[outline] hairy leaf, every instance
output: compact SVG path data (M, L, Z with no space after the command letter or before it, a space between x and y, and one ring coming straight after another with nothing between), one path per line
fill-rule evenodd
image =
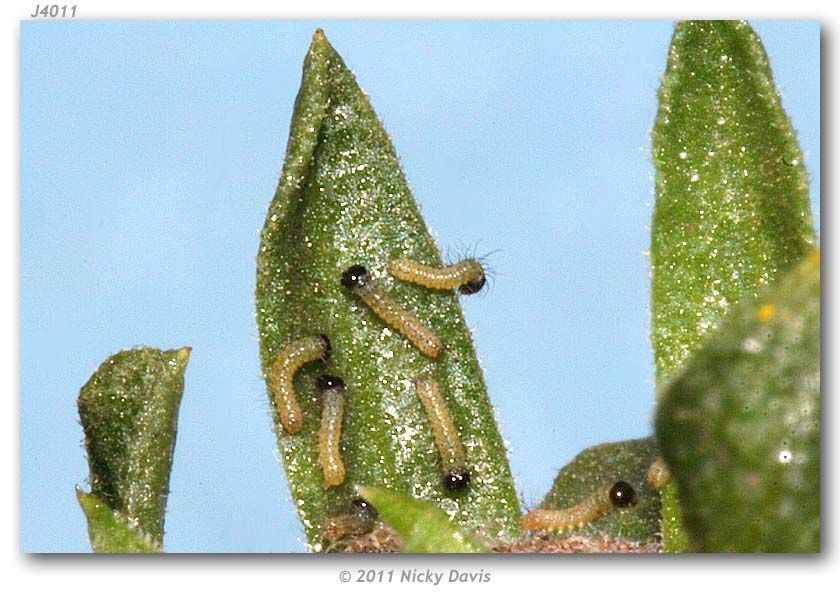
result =
M703 349L694 355L684 369L670 381L662 394L656 432L679 491L686 524L694 548L705 551L774 552L819 552L820 510L820 280L819 253L814 253L774 287L737 307Z
M143 533L157 546L162 545L166 501L176 435L178 411L183 391L184 373L191 350L187 347L177 350L163 351L152 348L138 348L119 352L102 363L81 390L78 399L78 408L84 432L90 472L91 496L119 515L119 519L133 529ZM92 540L108 538L108 531L95 530L104 520L88 521ZM93 545L107 548L112 542L104 541ZM83 503L87 513L92 514L91 509Z
M813 249L815 241L808 195L808 179L794 130L783 109L761 41L745 21L684 21L677 23L670 47L666 71L659 93L659 107L653 130L653 156L656 169L656 200L652 228L652 339L658 384L662 384L702 344L733 304L750 297ZM671 520L663 526L668 550L684 546L684 534L680 529L676 494L670 482L664 494L665 508Z
M775 280L780 272L797 263L815 244L808 192L808 180L794 130L781 105L762 43L746 22L726 21L683 21L676 26L669 53L667 68L659 93L659 108L653 132L653 147L656 172L656 201L652 229L652 334L658 378L660 382L680 366L716 326L729 307L745 297L753 297L760 287Z
M403 255L431 265L441 265L439 252L418 211L389 138L356 80L320 30L316 32L304 63L302 82L295 105L283 173L265 221L258 255L256 301L263 374L268 375L276 356L291 342L304 336L326 334L334 350L327 364L309 363L295 377L295 390L303 413L303 429L298 435L284 432L276 413L273 418L292 496L312 548L322 549L321 528L329 517L346 512L357 484L385 487L416 497L430 499L455 517L456 522L490 537L508 539L518 531L519 508L505 451L456 294L429 290L407 283L395 282L386 275L388 260ZM438 381L463 443L473 478L468 490L457 495L442 488L440 460L428 419L416 395L413 382L423 372L431 372ZM393 298L439 335L446 347L437 359L429 359L340 284L342 273L352 265L361 264ZM342 485L326 488L318 462L317 441L321 410L313 380L322 373L338 374L346 383L346 404L341 451L347 474ZM269 386L269 400L276 400Z

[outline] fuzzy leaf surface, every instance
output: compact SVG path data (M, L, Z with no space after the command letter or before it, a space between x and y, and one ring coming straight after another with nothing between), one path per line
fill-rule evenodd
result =
M738 21L682 21L676 26L669 52L665 76L659 91L659 107L653 130L653 153L656 172L656 200L652 228L652 334L658 381L664 381L702 343L732 305L755 294L814 248L815 241L808 191L808 178L794 129L781 104L762 42L747 23Z
M187 347L176 350L164 351L153 348L138 348L119 352L102 363L79 392L78 409L84 431L90 474L91 495L121 517L128 526L147 535L153 544L162 546L166 501L169 490L169 480L176 437L178 412L183 391L185 371L191 350ZM97 539L108 534L91 530L91 540ZM89 527L94 528L95 522L91 521Z
M440 253L420 214L402 172L393 145L362 89L321 31L317 31L304 63L302 83L295 104L284 168L266 218L257 259L256 301L262 369L267 376L276 356L289 342L308 335L327 334L334 348L328 364L307 363L293 381L303 413L303 430L293 436L283 431L275 412L274 424L290 490L310 545L318 551L324 548L321 529L329 517L347 512L356 485L386 487L414 497L429 499L454 516L457 523L494 539L509 539L518 532L519 506L505 452L458 298L454 293L434 291L392 280L385 271L390 258L404 256L440 267ZM467 492L449 494L442 488L440 461L428 419L416 395L413 380L427 370L437 379L464 446L473 479ZM425 357L408 340L386 324L339 283L344 269L360 263L394 299L439 335L446 347L436 360ZM346 385L346 405L341 450L347 476L340 486L326 488L318 462L317 440L321 409L313 380L326 372L342 377Z
M659 92L659 107L653 130L656 200L652 228L652 339L658 385L679 369L717 326L732 305L755 294L806 255L816 244L808 195L808 178L794 129L783 108L762 42L745 21L682 21L677 24L671 42L665 74ZM678 521L680 512L673 484L667 484L663 497L670 522L663 524L666 550L685 548L685 534Z
M662 449L676 482L692 547L700 551L773 552L819 552L820 516L820 278L819 253L815 253L772 288L736 308L702 350L694 354L684 369L669 382L661 397L656 427Z

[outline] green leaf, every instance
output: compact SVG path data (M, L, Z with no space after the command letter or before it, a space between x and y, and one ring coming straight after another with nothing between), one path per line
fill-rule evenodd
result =
M400 534L402 552L413 553L478 553L487 551L471 534L461 531L452 521L446 513L431 502L417 499L385 488L359 486L358 493L375 506L382 520Z
M652 336L658 381L665 381L702 343L732 305L755 294L760 287L774 281L780 272L797 263L815 244L809 201L807 174L793 128L782 107L760 39L744 21L682 21L676 26L669 53L666 73L659 92L659 108L653 131L653 153L656 170L656 200L652 228Z
M94 551L98 553L156 553L162 550L160 544L156 542L146 533L132 526L122 514L111 509L105 502L93 495L85 493L77 489L77 498L87 518L89 537Z
M669 52L666 71L659 93L659 107L653 130L653 155L656 172L656 199L652 227L652 338L658 386L674 373L714 330L730 307L773 281L814 247L815 241L808 195L808 179L794 130L783 109L761 41L745 21L682 21L676 25ZM666 550L685 545L677 520L680 511L669 485L664 496L665 512L671 520L663 526Z
M404 255L431 265L441 265L439 252L419 213L390 140L352 73L318 30L304 62L303 77L295 105L284 167L266 218L257 259L256 303L263 374L267 376L278 353L294 339L326 333L334 349L328 364L309 363L298 372L294 384L303 415L302 433L290 435L283 431L276 413L273 421L292 496L312 548L322 550L321 529L329 517L347 512L357 484L386 487L410 495L435 501L460 524L490 538L509 539L517 533L520 511L506 455L457 295L390 280L385 271L390 258ZM416 396L413 380L423 372L432 372L439 383L467 453L473 481L462 494L446 493L441 484L440 460L427 416ZM344 270L355 264L363 264L389 294L439 335L446 347L436 360L425 357L406 339L385 324L339 283ZM326 489L317 458L317 438L321 414L314 379L323 372L340 376L347 386L341 451L347 474L343 484Z
M683 521L682 511L675 482L671 480L661 489L662 501L662 535L666 551L672 553L681 553L688 552L690 548L688 537Z
M700 551L777 552L819 552L820 508L820 282L819 253L815 253L773 287L737 307L708 342L670 382L662 393L656 427L662 449L676 482L692 547Z
M659 493L651 487L647 480L647 471L658 455L655 438L650 438L598 445L585 450L559 472L550 490L539 507L546 509L565 509L577 504L602 487L622 480L628 482L638 494L638 502L634 507L610 511L585 526L561 535L605 535L630 541L648 543L657 539L659 534L661 505Z
M166 499L176 435L178 411L183 390L185 370L191 349L187 347L177 350L163 351L152 348L141 348L121 351L103 362L81 390L78 400L78 408L84 432L90 470L91 497L95 497L96 506L103 504L116 515L115 520L139 532L155 546L162 545ZM122 534L115 540L109 540L109 535L116 530L90 502L83 502L80 495L80 502L88 515L98 515L95 520L89 519L89 527L94 548L123 547Z

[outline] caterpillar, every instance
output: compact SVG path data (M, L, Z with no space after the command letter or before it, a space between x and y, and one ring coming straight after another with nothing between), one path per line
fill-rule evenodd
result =
M418 284L431 289L442 290L452 289L457 287L462 294L474 294L481 290L487 281L482 264L476 258L468 258L447 267L440 268L428 266L408 258L398 258L390 261L388 268L391 275L400 280Z
M340 453L340 441L344 411L344 382L340 377L329 375L322 375L316 379L316 384L320 392L320 397L323 404L321 424L319 432L319 449L318 458L323 474L326 487L336 486L342 483L345 477L345 468Z
M632 486L625 481L618 481L612 485L603 487L579 503L569 508L556 510L542 509L535 509L528 512L523 518L522 527L527 530L545 530L561 532L571 530L582 526L596 519L614 507L619 508L633 507L639 499Z
M654 489L659 490L670 480L671 476L670 472L665 462L663 457L660 456L652 463L647 473L647 480Z
M357 497L351 502L349 512L333 517L326 522L322 529L322 536L329 541L335 542L348 537L361 535L371 532L378 517L378 513L375 507L361 497Z
M447 408L437 383L431 375L427 373L418 377L415 381L416 392L422 403L430 421L437 448L441 456L444 473L442 480L444 487L451 492L460 491L468 487L470 480L470 472L467 468L464 449L451 416Z
M342 274L341 284L354 293L376 314L384 321L407 338L424 354L435 359L443 348L443 344L436 334L420 322L416 316L396 303L377 283L371 280L365 267L357 264L349 268Z
M293 434L300 432L302 425L302 413L296 398L293 383L294 374L303 364L320 359L327 360L331 353L331 344L326 334L301 338L290 343L278 354L273 363L268 378L269 386L273 394L275 405L281 422L284 428L288 433Z

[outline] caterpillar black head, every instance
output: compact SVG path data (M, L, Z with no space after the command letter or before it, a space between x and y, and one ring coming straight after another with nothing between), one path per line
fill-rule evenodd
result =
M638 500L638 495L631 485L624 481L617 481L611 488L609 494L610 500L614 507L625 508L635 506Z
M356 497L350 504L348 513L335 516L327 520L322 529L324 538L333 543L337 543L346 538L364 535L372 531L378 518L378 513L372 505L361 497Z
M371 523L378 518L378 512L373 505L361 497L356 497L351 503L351 513L358 522L363 523Z
M473 294L479 292L484 286L486 282L486 278L484 274L481 274L480 277L465 283L459 287L459 290L462 294L467 295Z
M320 391L334 390L338 392L343 392L345 388L344 382L340 377L333 375L321 375L316 380L316 385Z
M458 492L466 489L469 485L471 476L468 469L458 469L450 472L443 476L442 482L445 489L451 492Z
M363 287L368 282L368 273L366 267L359 265L354 265L343 272L341 279L341 284L345 287L352 290L356 288Z

